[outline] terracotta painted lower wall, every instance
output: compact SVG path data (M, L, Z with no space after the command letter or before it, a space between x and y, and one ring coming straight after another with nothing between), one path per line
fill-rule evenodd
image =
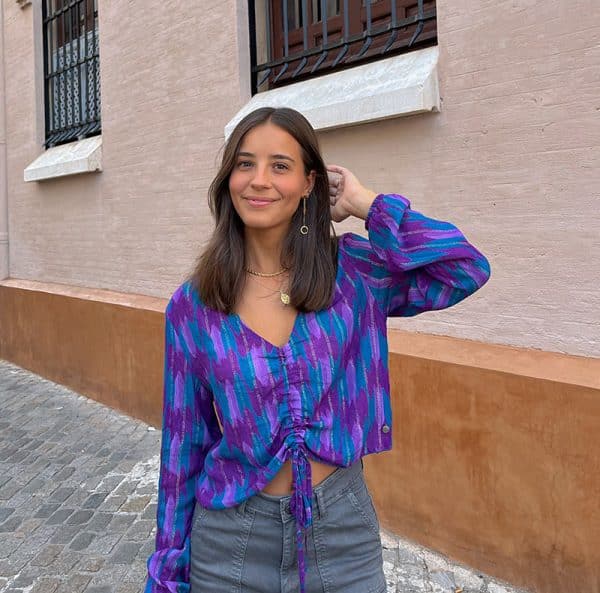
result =
M600 387L570 383L534 376L539 369L533 369L530 376L395 352L391 356L394 422L393 451L370 456L366 474L383 527L506 581L543 593L598 593L600 589ZM459 340L447 340L445 346L460 350L465 343ZM581 377L593 366L574 360L573 369L580 365ZM595 361L596 383L600 378L600 360ZM548 375L556 375L556 369L546 365ZM565 366L565 357L556 356ZM434 337L416 339L436 341Z
M600 593L600 360L476 343L463 340L393 331L390 335L390 361L394 417L393 450L365 458L366 476L378 510L381 526L508 582L542 593ZM0 282L0 357L157 426L161 416L164 299L10 279Z
M5 280L0 283L0 357L121 411L157 426L161 423L165 300L146 296L122 294L108 291L18 280Z

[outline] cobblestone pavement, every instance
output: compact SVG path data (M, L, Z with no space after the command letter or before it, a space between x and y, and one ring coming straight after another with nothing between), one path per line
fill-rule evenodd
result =
M153 548L160 437L160 433L141 421L135 420L9 363L0 360L0 593L141 593L145 580L146 560ZM442 557L383 532L382 536L385 567L389 593L520 593L472 571L449 563Z

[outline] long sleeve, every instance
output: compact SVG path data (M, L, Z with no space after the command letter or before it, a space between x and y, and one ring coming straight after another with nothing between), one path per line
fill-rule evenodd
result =
M156 550L148 559L148 577L144 593L189 593L190 534L195 503L195 485L197 476L203 466L205 457L212 444L220 437L220 431L213 407L211 394L199 381L192 367L194 353L197 347L191 338L192 334L182 311L183 305L171 299L165 313L165 347L163 392L164 398L160 469L158 492Z
M367 276L378 301L389 316L413 316L422 312L447 308L461 301L484 285L490 275L490 265L485 256L469 243L463 234L452 224L427 217L411 209L409 200L397 194L379 194L372 203L365 221L365 227L368 232L368 240L356 235L351 242L351 250L357 258L360 270Z

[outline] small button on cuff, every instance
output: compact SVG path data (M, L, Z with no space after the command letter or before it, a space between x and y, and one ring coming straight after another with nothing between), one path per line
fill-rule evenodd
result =
M384 424L381 429L383 433L388 433L390 431L390 427L386 424Z

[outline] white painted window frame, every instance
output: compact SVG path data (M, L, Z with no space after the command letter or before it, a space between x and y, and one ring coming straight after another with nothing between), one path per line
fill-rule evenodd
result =
M102 134L43 150L24 170L24 182L37 182L71 175L96 172L102 171ZM41 0L17 0L18 4L23 8L31 3L33 11L33 23L35 79L36 119L36 144L43 147L45 142L44 63L42 10Z

